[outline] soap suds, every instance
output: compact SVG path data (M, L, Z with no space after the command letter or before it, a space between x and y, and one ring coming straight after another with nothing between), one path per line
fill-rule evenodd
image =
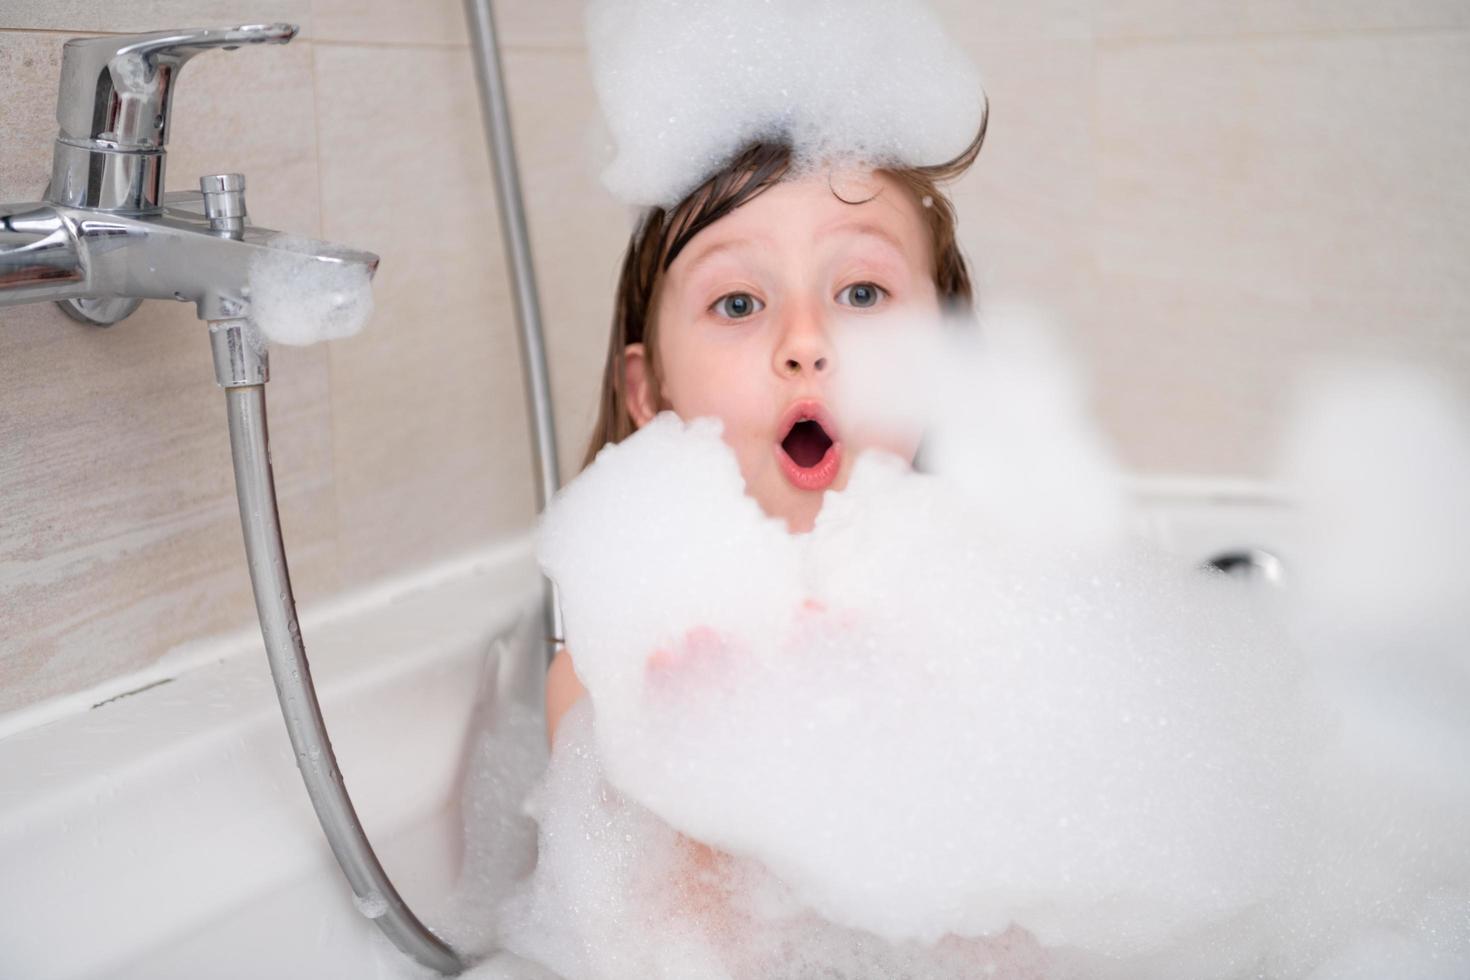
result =
M361 262L336 258L339 246L298 236L280 234L271 239L268 248L257 249L249 268L249 295L251 307L252 340L299 346L352 336L361 330L373 312L370 269Z
M1362 372L1307 393L1286 477L1311 501L1317 487L1339 501L1318 511L1377 561L1352 562L1304 534L1288 594L1263 593L1187 567L1123 534L1116 465L1088 424L1074 374L1027 316L1009 314L949 343L892 347L874 359L888 380L866 398L932 427L931 473L916 473L885 453L861 456L847 489L829 494L812 533L793 537L749 499L716 422L663 415L599 459L557 497L542 523L540 558L562 591L569 639L593 704L560 741L539 800L542 860L505 926L512 947L570 976L734 977L778 950L800 950L802 970L837 977L974 975L974 955L994 956L995 976L1348 978L1395 960L1419 977L1460 976L1470 962L1469 724L1465 710L1467 576L1443 556L1470 553L1470 532L1456 503L1470 498L1470 428L1463 403L1438 386ZM1382 464L1396 492L1338 492L1342 476ZM1406 504L1437 516L1437 533L1400 539ZM691 839L731 856L712 868L687 858ZM1367 634L1357 627L1387 609L1393 618ZM1375 612L1371 598L1403 594Z
M826 162L863 161L873 164L935 165L956 157L976 138L985 110L979 73L924 3L911 0L765 0L759 4L726 0L593 0L587 11L587 44L594 85L615 149L602 177L611 193L630 205L673 205L751 140L785 140L793 146L797 169Z

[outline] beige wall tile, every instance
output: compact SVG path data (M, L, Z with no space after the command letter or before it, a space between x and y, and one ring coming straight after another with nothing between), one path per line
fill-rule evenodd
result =
M75 324L50 307L28 306L0 314L0 361L6 371L5 410L0 412L0 622L0 711L77 689L146 665L177 643L247 625L254 615L233 490L222 393L214 386L205 334L187 306L152 304L124 323L104 331ZM330 587L331 488L329 471L306 469L327 433L323 398L314 405L290 381L274 382L273 444L283 521L298 589L308 593ZM291 373L325 375L323 357L316 353Z
M53 144L57 133L55 106L61 59L59 38L45 34L0 33L0 81L6 86L7 98L0 100L0 131L6 134L0 141L0 200L7 202L38 201L43 193L50 177Z
M1044 305L1064 324L1072 324L1091 307L1092 237L1096 216L1092 46L1089 41L1064 38L988 41L976 38L964 42L984 68L991 113L985 144L974 166L952 191L959 221L960 241L970 261L979 301L1028 299Z
M549 363L554 394L562 474L566 480L578 471L595 420L619 267L632 227L632 213L600 185L600 116L583 52L572 50L510 51L505 65L534 258L540 286Z
M531 465L515 327L507 292L490 176L467 49L328 47L316 51L319 96L333 111L323 114L321 137L324 230L327 237L377 251L383 260L375 285L376 314L364 335L331 345L334 445L345 582L356 582L467 550L481 541L525 528L533 518ZM400 84L408 77L419 79L417 88Z
M234 496L222 394L215 384L205 329L189 306L150 302L125 322L105 330L77 325L49 304L0 308L0 711L82 687L146 665L176 643L248 624L254 616ZM253 210L315 233L319 208L309 50L250 51L268 71L247 71L245 57L202 58L185 74L176 108L170 185L190 187L201 169L238 169L249 174ZM277 352L271 388L273 451L295 584L306 595L336 588L335 527L325 350ZM0 32L0 87L17 94L0 105L0 175L7 198L14 187L37 197L49 173L59 36Z
M171 123L167 185L170 190L197 190L200 175L238 171L247 177L246 196L251 220L258 225L314 236L320 233L320 196L317 162L318 137L311 46L303 41L284 46L266 46L232 52L211 52L190 62L178 81Z
M381 44L468 44L464 0L416 0L411 6L390 0L310 0L313 10L313 37L324 41ZM582 14L586 0L493 0L493 15L502 48L521 46L546 47L580 46L583 42Z
M308 0L312 13L311 38L319 41L363 44L424 45L430 44L463 45L467 43L462 0L414 0L412 4L385 0Z
M1379 0L1197 0L1114 0L1096 5L1096 33L1099 38L1221 36L1287 32L1344 32L1374 30L1463 28L1470 25L1470 6L1459 0L1410 0L1406 2L1386 2Z
M1267 465L1275 415L1291 378L1309 361L1336 353L1392 354L1445 365L1469 382L1470 291L1462 277L1470 257L1470 188L1462 178L1470 155L1470 102L1445 96L1470 72L1470 37L1450 35L1168 43L1104 48L1099 54L1100 217L1098 258L1103 294L1093 349L1103 373L1104 409L1115 429L1128 433L1128 459L1142 469L1259 475Z
M587 0L496 0L494 7L497 28L505 46L539 47L580 47L585 45L584 12Z
M975 46L999 39L1030 38L1091 38L1094 0L1037 0L1025 3L977 3L973 0L931 0L930 6L939 16L946 29L958 39L963 49L974 52Z
M8 0L0 16L0 28L108 33L117 32L139 33L194 27L222 27L283 21L309 26L310 0L124 0Z

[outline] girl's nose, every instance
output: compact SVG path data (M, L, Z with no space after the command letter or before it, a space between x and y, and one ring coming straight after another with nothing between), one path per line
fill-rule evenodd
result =
M796 377L830 373L833 357L825 324L820 315L812 311L793 311L775 351L775 368L782 377Z

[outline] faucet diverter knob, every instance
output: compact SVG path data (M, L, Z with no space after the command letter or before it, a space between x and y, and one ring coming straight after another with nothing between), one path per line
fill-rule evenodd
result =
M219 29L194 29L124 36L70 39L64 46L57 114L59 126L49 201L57 204L126 213L150 212L159 208L164 178L164 159L173 90L181 67L193 56L216 47L230 50L245 45L288 42L298 33L295 24L271 24Z
M204 212L213 231L226 237L238 238L242 235L247 214L244 194L245 186L244 175L236 173L202 176L199 181L203 199Z

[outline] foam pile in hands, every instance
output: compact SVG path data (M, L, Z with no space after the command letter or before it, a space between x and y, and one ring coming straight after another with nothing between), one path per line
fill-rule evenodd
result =
M979 74L924 4L913 0L764 0L758 4L728 0L592 0L586 13L588 54L598 98L616 150L602 180L617 197L630 204L672 206L750 140L783 139L792 144L798 169L811 162L859 158L873 164L938 165L960 154L976 136L985 112Z
M663 416L613 448L559 495L543 521L540 556L563 596L568 635L593 705L568 721L540 796L542 865L507 914L506 942L568 976L783 976L1314 977L1461 976L1470 962L1470 848L1462 818L1470 809L1467 577L1454 558L1470 552L1470 425L1463 405L1427 384L1355 376L1325 386L1298 416L1290 467L1307 504L1296 598L1265 597L1157 554L1123 534L1117 470L1083 420L1076 388L1030 331L987 323L987 344L842 351L844 371L862 385L909 376L866 400L931 423L924 475L879 452L861 456L845 491L829 493L812 533L794 537L749 498L716 422ZM1409 505L1437 531L1406 542L1390 530L1410 519ZM1390 585L1397 617L1385 622L1371 598ZM1333 521L1330 535L1312 538L1313 509Z

